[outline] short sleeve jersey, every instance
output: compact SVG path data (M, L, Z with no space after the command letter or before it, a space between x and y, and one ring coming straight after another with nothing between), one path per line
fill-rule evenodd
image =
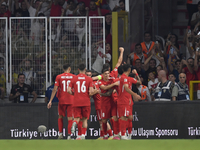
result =
M101 109L101 98L100 94L96 93L98 94L93 95L93 97L96 111L98 109ZM93 86L97 89L99 90L99 86L97 81L93 81Z
M131 96L132 95L125 91L127 90L124 89L124 85L127 84L128 84L128 86L131 90L131 86L133 83L137 83L137 80L133 79L135 78L130 78L125 75L125 74L121 74L123 75L119 78L119 91L118 104L129 105L129 101L131 97Z
M75 77L74 78L70 84L69 86L73 89L74 89L74 97L73 106L76 107L90 106L90 102L89 89L91 87L93 87L92 81L93 82L92 78L89 77L84 74L80 73L82 74L79 74Z
M106 106L110 106L111 104L112 96L101 96L101 104L105 105ZM99 87L102 85L107 86L113 83L114 81L114 79L113 78L109 78L109 80L107 81L102 80L104 79L99 80L99 81L98 84L99 82ZM108 90L104 90L100 88L101 89L101 93L105 93L109 91Z
M59 101L60 104L72 104L73 102L74 96L69 94L67 91L67 89L70 83L75 76L76 75L74 75L70 73L63 73L59 75L56 78L55 82L55 86L58 86L57 97Z

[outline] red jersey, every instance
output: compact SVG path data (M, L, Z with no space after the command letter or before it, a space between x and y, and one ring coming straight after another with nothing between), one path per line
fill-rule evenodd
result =
M119 91L118 104L122 104L129 105L129 101L131 97L131 96L132 95L125 91L127 90L124 89L124 85L127 84L129 85L127 86L131 89L130 87L132 86L129 86L133 84L131 83L137 83L137 80L133 78L128 77L124 74L122 74L122 75L119 79Z
M95 107L96 110L101 109L101 98L100 94L96 93L98 94L93 95L93 96ZM99 86L97 81L93 81L93 86L97 89L99 90Z
M111 105L112 96L101 96L101 104L108 106ZM102 85L106 86L112 84L114 82L113 79L114 78L109 78L109 81L104 81L103 79L99 80L98 85L99 83L99 87ZM101 89L101 93L105 93L109 91L108 90L104 90L100 88Z
M67 91L67 89L71 81L71 80L76 76L70 73L63 73L59 75L56 78L55 82L55 86L58 86L57 98L58 98L60 104L72 104L73 102L74 96L69 94Z
M70 87L73 89L74 89L74 97L73 106L78 107L86 106L90 106L90 102L89 89L91 87L93 87L92 82L93 82L92 78L89 77L84 74L80 73L82 74L79 74L75 77L74 77L69 86Z
M114 79L117 78L118 78L118 68L116 67L111 71L109 76ZM101 75L102 80L103 79L103 75ZM120 79L116 80L119 81L119 80Z

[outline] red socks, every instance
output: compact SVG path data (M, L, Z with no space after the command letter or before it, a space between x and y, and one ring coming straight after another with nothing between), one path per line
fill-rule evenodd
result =
M62 133L63 131L63 118L58 118L58 123L59 133ZM71 132L71 129L70 130Z
M126 129L127 121L123 120L120 119L120 126L121 136L125 136Z
M78 136L81 136L82 135L82 131L83 127L82 129L83 122L81 121L79 121L78 126Z
M71 135L71 130L72 124L72 120L68 120L68 135Z
M105 123L102 122L102 125L104 134L107 133L107 122Z
M131 134L132 132L132 120L129 120L128 118L128 133Z
M110 128L108 131L107 129L107 134L109 134L109 136L113 136L112 131Z
M113 121L113 131L116 136L119 132L118 125L118 123L119 121Z
M86 135L87 128L82 128L82 134Z

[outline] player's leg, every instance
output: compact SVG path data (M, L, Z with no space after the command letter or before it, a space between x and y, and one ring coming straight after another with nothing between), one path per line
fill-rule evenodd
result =
M87 128L88 127L87 120L89 119L90 115L91 107L89 106L85 106L84 108L83 106L81 111L82 117L83 126L82 130L82 134L81 138L82 140L85 139Z
M72 105L68 105L67 107L67 111L68 125L68 139L71 139L71 130L73 118L73 109Z
M128 140L128 138L125 133L126 133L127 120L128 112L129 108L128 107L130 106L122 105L118 105L118 109L119 121L119 127L121 134L121 139L124 140Z
M59 134L58 139L63 139L63 118L65 115L66 109L66 105L62 104L58 104L58 113L59 115L58 120L58 124Z
M112 108L112 126L114 134L113 140L114 139L119 140L119 126L117 114L117 104L114 102L113 101Z
M133 107L132 109L133 106L131 104L128 118L128 138L131 139L132 133L132 124L133 118L132 111Z
M82 117L81 112L81 107L75 107L73 108L74 120L72 122L71 133L74 134L76 129L76 127L79 122L81 117Z
M76 139L79 140L81 139L82 131L83 123L83 119L81 118L78 124L78 135Z
M100 129L100 136L101 137L97 138L102 140L104 136L104 134L102 124L101 111L102 110L98 109L94 108L96 109L97 120L99 121Z
M104 134L104 139L108 139L106 132L107 134L107 122L110 117L111 119L111 106L103 106L102 104L101 108L101 112L102 122L103 131L105 135Z

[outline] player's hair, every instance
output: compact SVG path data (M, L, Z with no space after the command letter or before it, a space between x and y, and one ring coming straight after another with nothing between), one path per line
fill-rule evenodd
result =
M93 72L91 70L87 69L86 72Z
M55 80L57 76L57 74L55 75L53 75L52 80L53 83L55 83Z
M121 75L123 74L123 66L121 64L118 68L118 74Z
M71 66L68 64L64 64L63 67L64 70L66 70Z
M23 75L24 77L26 76L22 73L19 73L18 76L18 78Z
M102 74L103 73L107 71L109 71L109 68L103 68L102 70Z
M123 67L123 72L127 72L129 68L130 68L132 67L128 64L124 64Z
M106 63L103 65L103 69L107 69L108 68L109 69L110 68L110 64Z
M123 2L125 5L125 0L120 0L119 3Z
M80 71L84 71L85 67L86 68L85 64L81 63L82 64L79 64L78 68Z
M135 48L138 46L142 47L140 43L137 43L135 46Z

